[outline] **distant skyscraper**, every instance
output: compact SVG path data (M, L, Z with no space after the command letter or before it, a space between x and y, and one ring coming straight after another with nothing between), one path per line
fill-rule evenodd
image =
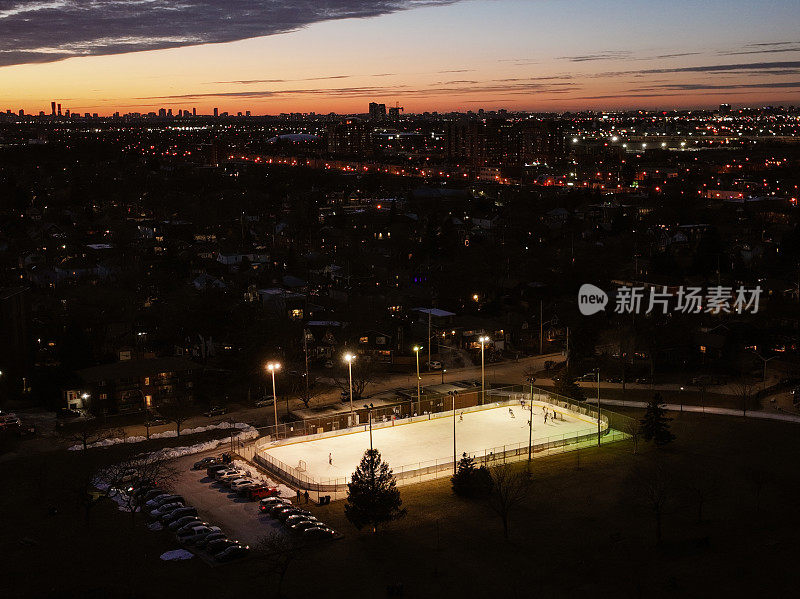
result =
M384 120L386 116L386 105L373 102L369 103L369 116L371 120Z
M214 108L213 111L214 118L219 116L219 112L218 108Z
M54 101L52 102L51 103L51 113L54 117L56 114L56 102Z
M196 116L196 108L193 108L192 111L192 116Z
M248 110L246 112L246 117L250 117L251 116L251 112L252 111Z
M162 118L165 117L166 117L166 109L164 108L160 108L158 112L158 116Z
M61 105L59 102L57 105L57 112L58 116L62 116Z

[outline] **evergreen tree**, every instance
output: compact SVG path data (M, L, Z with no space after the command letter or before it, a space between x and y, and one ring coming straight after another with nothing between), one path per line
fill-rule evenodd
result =
M345 514L348 519L359 530L365 526L371 526L374 533L380 524L387 523L405 516L407 510L402 507L399 491L396 487L396 481L391 470L386 462L382 461L380 453L376 448L365 452L360 464L354 473L348 486L347 502L345 506Z
M673 441L675 437L670 430L670 423L671 419L666 416L663 399L659 393L656 393L651 401L648 403L645 414L641 421L641 433L643 438L647 441L654 441L657 447L661 447Z
M456 474L451 479L453 492L458 495L465 497L474 497L486 494L491 490L492 483L489 471L484 467L476 468L475 463L473 458L464 453L458 463Z
M565 369L554 383L554 393L567 397L577 401L584 401L586 398L583 389L577 384L573 375L570 369Z

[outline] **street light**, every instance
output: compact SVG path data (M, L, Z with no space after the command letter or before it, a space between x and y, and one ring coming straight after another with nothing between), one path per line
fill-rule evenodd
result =
M451 395L452 400L453 422L453 447L454 469L454 476L457 472L457 461L456 438L456 412L455 399L458 391L449 391L448 394Z
M352 362L356 357L352 354L348 353L343 357L348 364L349 376L349 388L350 410L350 426L352 426L354 421L353 416L353 394L352 371Z
M275 433L277 438L277 427L278 423L277 410L277 399L276 388L275 375L276 371L280 370L281 366L279 362L268 362L266 369L270 372L272 377L273 395L274 416L275 424Z
M417 384L418 408L420 410L421 404L420 374L419 361L419 352L422 348L422 346L414 346L413 349L416 355Z
M490 340L488 336L480 336L479 340L481 344L481 387L482 390L481 395L481 406L485 401L485 372L484 353L484 349L485 343Z
M368 410L369 423L370 441L370 452L372 452L373 448L372 433L371 412L374 407L372 403L368 404L364 404L364 408Z
M529 441L528 462L531 462L532 458L532 440L533 418L533 384L537 378L531 376L531 377L526 378L530 385L530 393L529 404L530 408L529 425Z
M600 391L600 369L599 366L596 370L597 374L597 397L598 419L598 448L601 443L601 414Z
M442 377L441 381L443 385L444 383L444 375L447 371L446 369L442 369L441 375Z

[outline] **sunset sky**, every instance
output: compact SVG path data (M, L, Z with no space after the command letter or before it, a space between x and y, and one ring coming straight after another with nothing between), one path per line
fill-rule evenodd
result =
M696 107L719 105L800 104L800 2L796 0L672 0L664 3L645 0L467 0L461 1L405 0L0 0L0 107L37 113L54 100L73 111L107 113L196 107L199 113L251 110L255 115L288 112L365 112L369 101L403 105L407 112L491 109L553 110Z

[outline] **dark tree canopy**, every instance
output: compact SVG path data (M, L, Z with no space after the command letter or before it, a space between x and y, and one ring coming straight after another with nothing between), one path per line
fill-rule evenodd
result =
M641 433L643 438L647 441L654 441L656 446L660 447L668 444L676 438L670 430L670 424L671 419L666 416L663 399L659 393L656 393L651 401L648 403L645 414L641 421Z
M366 451L348 486L347 502L345 506L345 515L358 530L368 525L375 532L378 526L406 516L406 509L402 507L402 502L399 491L396 487L396 481L388 464L381 459L380 452L376 449Z

